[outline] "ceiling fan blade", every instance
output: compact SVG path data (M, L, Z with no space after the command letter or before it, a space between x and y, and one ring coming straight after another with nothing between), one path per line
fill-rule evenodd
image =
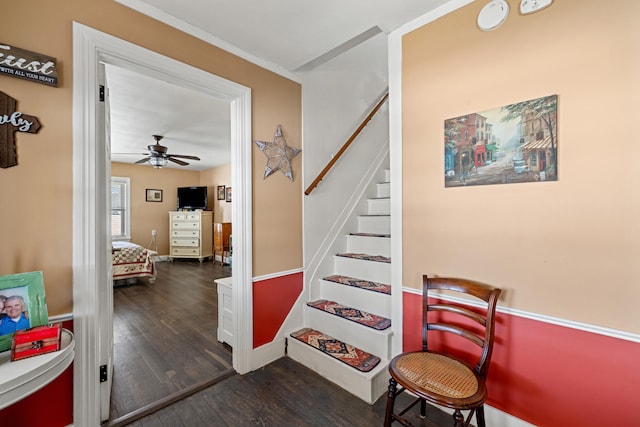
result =
M139 160L135 162L135 164L139 164L147 162L150 158L151 157L146 157L144 158Z
M200 160L200 158L196 156L185 155L171 154L167 154L167 157L183 158L193 160Z
M175 159L171 157L167 157L167 160L171 161L182 166L185 166L190 164L181 160Z

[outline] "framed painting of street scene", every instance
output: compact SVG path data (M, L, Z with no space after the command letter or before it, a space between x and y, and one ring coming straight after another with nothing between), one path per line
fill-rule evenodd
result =
M48 324L48 313L46 303L43 276L41 271L0 276L0 352L10 349L15 331Z
M556 181L558 176L557 165L557 94L516 103L477 113L472 113L445 120L444 125L444 165L445 187L451 187L530 182Z

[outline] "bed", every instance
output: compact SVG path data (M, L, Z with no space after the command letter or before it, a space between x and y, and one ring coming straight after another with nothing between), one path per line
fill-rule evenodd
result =
M112 244L112 270L114 286L125 284L131 284L137 282L137 278L148 278L150 283L154 283L156 276L155 262L154 259L156 253L141 246L128 242L113 241Z

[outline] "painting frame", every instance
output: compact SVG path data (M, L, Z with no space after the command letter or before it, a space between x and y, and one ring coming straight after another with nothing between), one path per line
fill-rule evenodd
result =
M444 186L449 187L558 181L558 94L553 94L510 104L482 111L470 113L444 120Z
M29 321L29 327L43 326L49 323L45 292L43 275L42 271L35 271L10 275L0 276L0 295L7 297L17 296L22 297L25 307L23 312ZM0 335L0 352L10 350L14 333ZM6 316L2 320L3 323L7 318Z
M226 192L225 187L224 185L221 185L217 186L217 200L225 200L226 198Z
M146 202L162 202L163 200L163 190L159 189L146 189Z
M232 202L232 188L230 187L226 187L225 192L226 197L225 198L226 202L228 203Z

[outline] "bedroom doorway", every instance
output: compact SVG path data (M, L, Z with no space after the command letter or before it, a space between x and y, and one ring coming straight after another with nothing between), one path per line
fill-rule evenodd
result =
M231 112L232 185L234 189L234 205L232 209L232 222L234 226L233 317L236 340L233 352L233 368L241 374L251 370L252 345L251 286L252 282L251 155L251 94L250 89L85 26L74 22L73 105L74 114L73 155L74 176L73 231L73 272L75 353L74 368L74 422L80 425L94 425L100 422L108 405L109 382L100 380L99 372L109 372L112 368L112 305L113 291L109 278L110 262L107 230L108 182L110 178L108 148L105 132L105 119L104 108L99 99L100 76L105 64L117 65L130 70L229 99Z
M215 239L211 225L231 225L231 203L220 203L215 192L218 183L231 187L230 102L109 64L105 64L106 141L111 153L112 224L113 247L122 247L113 252L113 368L108 425L120 425L134 420L146 412L220 381L235 373L232 368L232 348L220 342L219 314L225 314L214 281L232 276L230 260L224 265L209 258ZM168 153L180 153L199 157L169 162L161 168L153 168L141 149L147 146L152 134L163 135L161 144L168 147ZM179 228L191 225L194 217L204 234L195 239L193 230ZM174 250L191 255L193 251L205 254L204 258L172 257ZM163 193L150 203L146 194L149 185ZM169 240L201 245L175 248ZM205 212L173 212L186 205ZM148 262L152 253L156 262ZM123 178L126 189L121 191ZM114 200L120 209L114 210Z

